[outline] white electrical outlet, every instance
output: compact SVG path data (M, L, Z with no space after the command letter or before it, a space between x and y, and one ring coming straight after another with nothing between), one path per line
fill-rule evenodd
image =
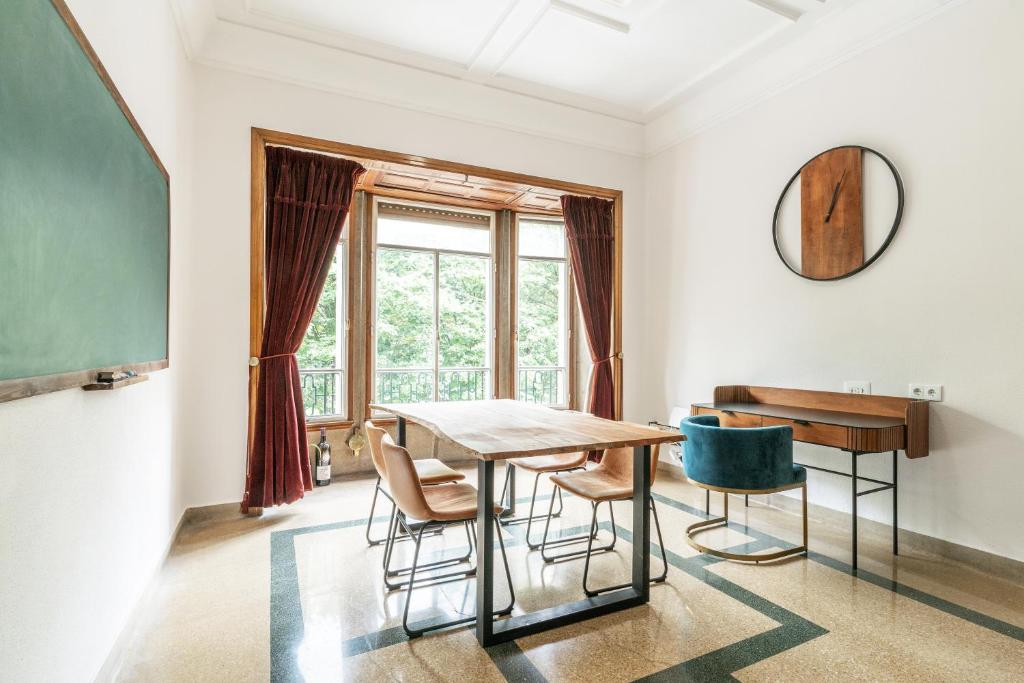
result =
M870 381L852 380L850 381L844 381L843 386L843 392L847 393L868 395L871 394L871 385Z
M924 399L939 402L943 400L943 385L937 384L924 384L910 383L908 394L910 398Z

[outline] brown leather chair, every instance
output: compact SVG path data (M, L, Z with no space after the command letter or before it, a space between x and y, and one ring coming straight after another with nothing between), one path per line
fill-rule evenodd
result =
M535 474L528 517L505 518L500 521L504 526L527 523L526 539L529 549L537 549L542 544L533 542L531 538L532 523L534 519L545 519L547 515L534 515L539 481L543 474L555 474L584 469L587 461L587 452L576 452L523 458L515 458L507 460L505 481L500 499L504 505L511 506L512 500L506 501L506 491L511 497L513 488L510 484L516 467ZM553 487L552 496L557 495L559 503L558 511L553 514L556 518L563 510L561 488Z
M465 617L443 623L434 623L418 628L411 628L407 622L412 591L416 588L416 572L421 569L418 561L424 533L432 528L458 524L465 525L468 534L473 527L477 514L477 489L470 484L456 483L440 486L423 486L407 450L383 439L381 445L388 485L398 511L396 518L398 523L416 544L408 584L409 591L403 614L403 628L410 637L416 637L429 630L434 630L474 621L476 617ZM511 614L515 599L508 562L498 518L503 508L496 504L490 514L495 526L511 598L507 607L496 611L494 616ZM420 579L432 585L458 575L442 574ZM412 527L412 519L419 523L418 527ZM475 569L461 574L475 574ZM470 541L470 553L474 547Z
M612 551L617 540L612 503L619 501L631 501L633 496L633 447L606 449L599 465L591 470L560 474L552 477L551 481L555 486L590 502L592 506L592 517L589 534L571 537L575 541L587 540L587 549L550 556L546 553L547 547L555 544L547 541L554 504L553 497L550 505L541 548L543 560L549 563L585 555L586 559L583 577L584 592L589 596L628 587L630 583L595 589L588 588L587 583L590 560L593 552ZM592 547L598 531L597 515L599 504L607 502L611 518L612 542L596 550ZM661 574L651 579L652 584L666 581L668 568L666 553L655 504L652 496L648 501L653 517L664 569ZM655 480L660 446L654 444L651 448L650 475L652 486ZM564 542L570 539L555 539Z
M374 491L367 523L366 536L368 544L372 546L388 542L389 536L381 538L372 538L371 532L378 495L382 494L390 500L390 496L381 486L382 481L386 481L383 459L380 448L381 440L385 437L390 438L386 431L376 425L370 420L365 420L364 429L373 464L378 475ZM466 475L451 468L438 459L414 459L414 465L421 482L426 485L433 485L456 482L464 479ZM393 525L394 511L394 505L392 500L391 524Z

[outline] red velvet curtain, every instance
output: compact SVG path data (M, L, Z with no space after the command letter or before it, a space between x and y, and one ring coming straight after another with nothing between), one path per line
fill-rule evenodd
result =
M598 198L563 195L561 201L569 251L569 257L585 327L593 368L590 381L588 411L597 416L610 419L614 418L614 400L611 346L611 313L613 293L614 247L614 202Z
M326 281L359 176L366 170L359 164L350 160L278 147L266 148L266 182L267 202L265 232L265 313L253 437L242 509L296 502L312 487L302 394L296 356Z

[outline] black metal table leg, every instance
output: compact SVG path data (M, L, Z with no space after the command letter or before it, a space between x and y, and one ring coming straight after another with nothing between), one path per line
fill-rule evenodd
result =
M516 466L509 462L505 466L509 468L508 498L508 502L506 510L503 514L507 516L514 516L516 505Z
M396 441L397 445L404 447L406 446L406 419L398 415L397 420L397 426Z
M853 571L856 572L858 565L858 552L857 548L858 524L858 503L857 480L857 463L858 451L851 451L851 470L852 474L851 479L852 493L851 497L852 503L852 558L851 563Z
M486 647L633 607L649 602L650 582L650 471L651 453L650 446L634 447L633 539L631 583L623 587L581 600L493 622L493 561L494 525L488 524L481 513L493 508L494 462L480 461L478 465L477 584L477 606L476 635L481 645Z
M893 450L892 455L893 459L892 464L892 493L893 513L892 517L893 521L893 554L898 556L898 480L897 476L898 460L898 450Z
M495 526L491 521L494 505L493 495L494 475L494 461L479 460L478 465L478 492L476 529L477 535L476 634L479 642L483 647L493 644L493 550Z
M649 505L651 481L650 470L651 446L634 446L633 479L633 525L632 564L632 589L638 593L643 603L649 602L650 586L650 522Z

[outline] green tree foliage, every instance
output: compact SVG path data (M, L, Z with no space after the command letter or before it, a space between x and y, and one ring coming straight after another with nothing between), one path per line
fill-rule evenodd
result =
M518 266L519 289L518 312L518 344L519 364L523 366L559 366L559 307L561 295L560 271L564 269L564 264L557 262L520 259Z
M338 327L337 306L339 262L336 254L313 316L297 355L299 369L328 368L339 367L340 361L336 356ZM334 373L316 373L302 376L303 401L307 416L331 415L336 411L336 397L340 396L340 380Z
M518 363L521 368L553 366L560 366L560 304L563 293L564 263L532 260L520 258L518 264L519 297L518 302ZM527 401L543 403L557 403L563 400L564 373L556 370L520 370L518 380L518 399Z
M489 259L478 257L450 254L441 254L439 259L440 327L440 364L442 368L467 367L484 367L487 363L487 291Z
M376 307L377 369L391 372L377 373L377 398L389 401L420 401L433 399L434 331L434 257L433 253L382 247L377 252ZM442 370L437 393L442 400L483 398L488 395L492 378L489 372L444 370L452 368L479 368L488 365L489 311L488 290L491 258L440 253L437 266L439 362ZM564 287L565 263L520 259L518 267L518 359L521 366L557 366L565 360L560 358L560 305ZM338 367L341 359L336 358L338 262L334 264L297 357L301 369ZM311 374L303 377L303 392L307 415L331 414L339 384L333 374ZM520 399L552 403L559 398L561 377L552 370L521 376Z
M380 369L401 368L428 368L433 366L433 307L434 303L433 270L433 254L421 252L382 248L377 251L377 282L376 286L377 306L376 334L377 354L376 366Z

